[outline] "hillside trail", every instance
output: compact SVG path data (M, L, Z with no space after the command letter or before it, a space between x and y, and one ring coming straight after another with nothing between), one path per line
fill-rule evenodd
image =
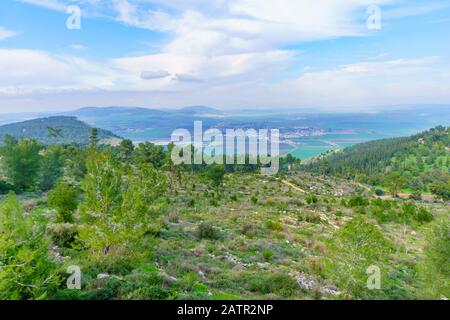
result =
M308 192L300 188L292 183L291 183L288 181L283 179L279 181L281 182L287 186L301 193L305 193L304 194L308 193Z
M377 198L384 200L392 200L397 198L390 195L381 195L383 196L373 195ZM426 195L421 195L422 200L428 201L431 202L435 200L433 195L432 195L424 194ZM398 193L397 196L398 196L397 199L409 199L412 194L406 193ZM370 192L371 191L370 187L358 182L356 182L356 185Z

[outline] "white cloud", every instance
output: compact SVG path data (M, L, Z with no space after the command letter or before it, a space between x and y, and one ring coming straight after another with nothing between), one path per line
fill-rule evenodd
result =
M50 55L44 52L28 50L0 50L0 103L4 105L13 104L21 107L42 106L60 108L94 104L107 105L117 104L162 107L173 107L190 104L207 104L225 108L254 106L267 108L280 107L316 106L322 108L351 108L386 104L421 103L448 103L450 88L450 67L441 68L439 57L426 57L421 59L373 60L339 66L326 70L305 69L299 76L267 84L261 68L268 68L266 75L271 75L291 58L288 52L279 51L214 57L191 57L162 54L110 60L102 64L74 57Z
M65 10L66 4L79 3L85 15L92 15L96 12L130 26L165 32L169 39L161 44L157 53L111 59L96 62L71 56L53 55L45 52L29 50L0 50L0 101L10 101L22 105L34 105L36 99L49 105L77 107L83 104L100 104L147 105L167 107L191 104L215 105L220 107L259 106L269 107L280 106L292 107L301 106L341 107L399 103L437 102L449 102L450 82L450 69L436 57L388 60L386 54L364 61L318 71L310 68L304 68L302 73L296 76L290 70L288 80L285 72L298 56L298 51L280 49L291 44L356 35L363 35L367 32L365 23L367 6L374 3L387 6L386 12L382 10L383 18L391 19L438 10L436 5L418 6L396 0L225 0L114 0L108 1L90 0L78 1L56 0L19 0L55 10ZM75 44L72 49L81 50L83 46Z
M165 70L158 70L156 71L143 71L141 74L141 78L144 79L148 80L159 79L164 78L170 76L170 73Z
M17 0L17 1L30 4L39 6L44 7L49 9L61 11L66 10L67 4L67 3L62 0Z
M83 45L79 44L74 44L70 46L72 49L77 50L83 50L87 49L87 47Z
M19 34L18 32L11 30L5 28L0 26L0 41L8 38L13 37Z

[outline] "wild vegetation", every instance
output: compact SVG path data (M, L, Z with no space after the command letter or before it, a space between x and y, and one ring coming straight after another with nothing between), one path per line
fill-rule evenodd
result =
M279 176L261 176L257 165L211 165L175 166L170 159L171 144L167 149L146 142L136 146L126 139L117 146L101 145L98 130L92 130L86 147L69 144L42 145L35 141L7 136L0 151L2 166L0 216L0 299L341 299L440 299L450 297L450 259L449 203L437 199L432 201L379 197L359 182L299 170L299 161L291 157L282 158ZM81 291L67 288L67 271L69 266L79 266L82 272ZM368 289L366 269L375 265L381 272L380 289ZM439 139L435 146L440 151Z
M446 200L450 200L450 128L440 126L427 131L410 137L381 140L360 144L346 149L342 151L323 156L316 161L306 166L307 170L349 178L385 189L392 195L396 195L403 190L410 191L419 197L423 193L432 193Z
M34 119L21 122L13 123L0 126L0 143L3 143L5 137L9 135L17 139L23 138L32 139L39 143L47 145L64 143L68 144L73 143L84 146L88 145L88 137L91 127L85 123L72 116L53 116L51 117ZM98 133L99 139L107 141L119 138L118 136L109 131L101 129L98 129Z

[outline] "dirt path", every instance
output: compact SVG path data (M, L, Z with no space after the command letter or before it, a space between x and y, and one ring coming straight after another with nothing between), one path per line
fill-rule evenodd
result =
M308 192L302 189L286 180L280 180L282 183L289 187L290 187L295 190L301 193L306 193L304 194L308 193Z
M435 200L433 195L429 195L427 194L425 195L421 195L422 200L432 202ZM379 198L383 200L388 200L397 199L391 196L393 195L385 194L387 195L379 196L375 195L376 198ZM398 198L401 199L409 199L409 197L413 194L403 193L398 193ZM356 183L358 186L363 188L368 191L371 191L371 189L367 186L361 183Z

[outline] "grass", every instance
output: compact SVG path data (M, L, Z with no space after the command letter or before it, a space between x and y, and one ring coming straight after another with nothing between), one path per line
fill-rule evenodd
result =
M157 238L148 242L149 251L144 253L146 259L138 264L110 266L109 272L116 270L125 281L101 286L97 294L110 298L152 298L229 300L242 299L310 299L320 297L337 298L329 293L318 293L319 289L331 284L335 285L345 298L360 298L354 288L362 288L360 284L347 288L344 281L334 283L335 276L328 269L324 272L324 261L334 255L327 243L355 217L361 215L360 207L364 207L364 216L393 246L393 253L387 257L386 266L393 271L390 275L390 288L379 298L394 297L414 297L414 268L426 243L423 233L427 230L428 222L399 223L394 218L383 222L372 213L377 204L354 199L354 195L359 186L342 180L301 173L291 173L289 180L316 195L316 199L312 200L310 195L294 191L276 179L252 174L232 174L225 177L224 186L214 198L215 202L211 206L211 194L215 192L210 186L197 176L185 173L173 192L166 194L168 204L161 218ZM437 218L448 215L448 206L438 203L420 203L415 204L417 208L424 207ZM297 282L298 274L304 273L318 284L315 290L303 290ZM106 272L100 266L89 270L92 274L84 294L93 294L96 274ZM390 200L393 214L400 214L405 200ZM68 248L66 264L78 262L79 252ZM35 214L49 213L41 203L33 209ZM259 201L253 201L251 197L257 197ZM154 283L149 286L149 279Z

